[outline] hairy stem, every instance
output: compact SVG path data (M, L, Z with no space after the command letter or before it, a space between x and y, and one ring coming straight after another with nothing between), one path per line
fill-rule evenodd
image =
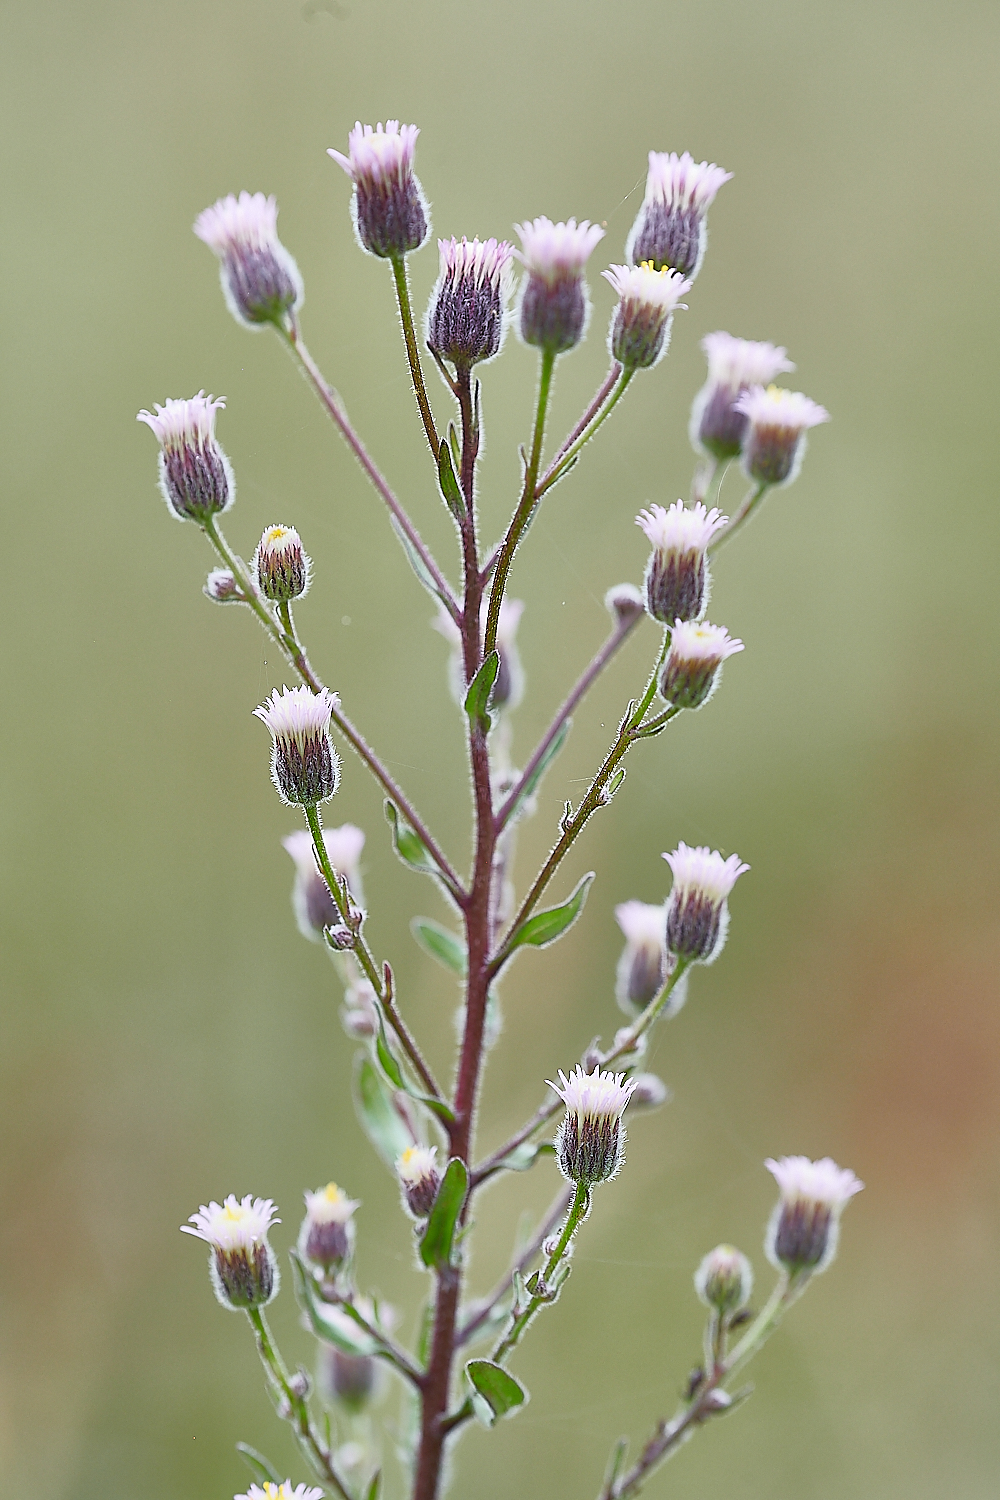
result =
M391 262L404 339L414 392L426 436L436 465L440 443L426 390L413 321L405 257L393 255Z
M514 1273L524 1273L569 1207L574 1191L567 1186L559 1192L533 1235L513 1265L496 1284L489 1294L472 1307L457 1336L456 1344L460 1346L468 1343L488 1320L498 1303L512 1290Z
M536 501L542 497L557 481L572 463L582 448L596 433L622 397L635 373L634 369L624 369L619 366L619 373L611 395L577 437L565 450L562 456L552 464L535 491Z
M354 1500L351 1492L335 1467L332 1456L320 1439L314 1427L306 1399L294 1389L282 1359L274 1343L262 1311L257 1308L248 1308L247 1314L255 1333L258 1352L274 1388L279 1394L287 1410L287 1418L295 1433L297 1443L319 1478L333 1487L342 1500Z
M552 1301L551 1279L564 1258L575 1232L590 1210L591 1188L587 1183L577 1183L567 1217L558 1241L539 1276L537 1288L524 1308L513 1310L509 1328L494 1348L490 1359L499 1365L515 1347L526 1329L541 1307Z
M549 482L555 471L576 441L586 430L597 415L611 394L623 367L613 359L608 374L591 402L557 451L552 461L542 477L536 493Z
M751 489L744 498L734 515L723 529L716 534L709 546L709 552L713 554L742 527L759 506L770 486L762 484Z

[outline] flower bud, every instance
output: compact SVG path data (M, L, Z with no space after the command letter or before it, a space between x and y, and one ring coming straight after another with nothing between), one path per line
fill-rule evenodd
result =
M270 322L282 328L302 303L304 294L302 279L295 260L279 240L276 232L277 206L273 196L243 191L237 197L230 195L204 210L195 221L194 232L220 260L220 278L227 306L237 321L251 328L257 329Z
M665 941L665 905L650 905L633 899L615 907L615 917L627 942L619 960L616 977L616 998L620 1008L629 1016L637 1016L663 990L668 974L668 960Z
M264 531L253 558L253 576L263 596L273 602L287 602L304 594L310 585L311 561L303 549L300 536L294 528L274 524Z
M428 346L441 360L449 360L459 369L468 370L473 365L493 358L501 348L507 320L507 309L513 285L512 270L513 247L505 241L474 239L470 240L439 240L440 272L428 309L426 335Z
M612 587L604 597L604 605L612 615L619 629L625 629L644 613L643 593L632 583L624 583Z
M608 339L610 354L628 370L651 368L668 348L673 312L692 283L678 273L666 268L658 270L647 260L638 266L613 266L601 273L621 298L611 321Z
M368 1355L352 1355L332 1346L327 1352L326 1384L330 1397L349 1411L355 1413L360 1412L369 1402L375 1390L378 1371L375 1359Z
M742 453L742 466L748 478L760 485L775 486L789 484L797 477L805 451L807 429L830 420L828 411L804 395L770 385L767 389L757 385L744 392L735 403L736 410L748 419L748 428L744 438Z
M669 650L660 678L659 691L664 700L676 707L691 710L701 707L712 694L719 680L722 661L744 649L742 641L729 637L727 629L704 622L685 622L678 620L673 629Z
M622 1115L635 1086L632 1081L626 1081L624 1073L603 1072L599 1068L588 1074L580 1065L567 1077L559 1070L560 1085L548 1083L565 1103L566 1111L556 1136L556 1155L560 1170L567 1179L575 1183L594 1184L614 1177L624 1162L625 1131L622 1122Z
M397 1160L395 1166L407 1209L416 1220L423 1220L428 1216L434 1203L441 1180L441 1175L436 1165L437 1146L415 1145L407 1148Z
M191 519L201 524L212 516L228 509L235 496L235 483L230 463L214 437L215 412L226 407L224 398L205 397L204 391L189 399L168 399L163 407L154 402L155 415L146 410L140 411L136 417L151 428L160 444L159 465L159 486L171 512L178 520Z
M246 602L244 594L237 584L233 574L229 569L212 569L202 590L208 598L217 603Z
M354 1039L362 1040L374 1036L378 1028L378 1015L374 989L367 979L359 978L354 981L345 993L345 1000L340 1016L345 1032Z
M704 611L709 597L710 581L706 551L713 537L728 521L716 508L709 510L700 502L688 510L679 499L667 509L655 504L636 518L636 523L644 532L653 547L645 573L646 607L651 616L664 624L673 625L676 620L697 620Z
M341 916L317 863L311 834L302 828L282 839L282 845L293 860L295 869L292 903L300 933L312 941L322 941L324 929L341 924ZM364 831L354 825L344 824L337 828L323 829L323 841L333 870L347 879L351 896L357 905L364 906L359 867L359 863L365 840Z
M339 706L339 696L324 689L315 695L307 686L272 691L271 698L253 712L266 724L272 736L271 775L279 795L286 804L313 806L333 796L339 784L340 761L331 741L329 731L332 711Z
M603 229L584 220L578 225L575 219L555 224L545 216L514 226L522 242L522 252L515 252L528 272L521 285L520 306L520 332L524 342L552 354L567 352L579 342L585 330L589 308L586 284L583 275L587 259L604 233Z
M277 1485L267 1480L262 1487L254 1484L243 1494L234 1496L234 1500L322 1500L324 1493L322 1489L303 1484L293 1485L289 1478Z
M375 128L357 122L349 135L348 156L330 148L328 153L353 180L352 217L359 244L369 253L382 258L398 258L421 247L430 233L429 209L421 187L412 170L418 127L387 119L384 128L380 122Z
M303 1258L329 1275L341 1269L352 1258L355 1233L353 1216L359 1205L358 1201L349 1199L335 1183L331 1182L326 1187L305 1193L306 1214L300 1229L298 1245Z
M772 1265L793 1274L817 1274L826 1269L836 1255L840 1217L845 1206L864 1186L850 1170L841 1168L828 1157L814 1162L804 1155L767 1160L765 1164L778 1183L781 1197L771 1216L765 1241L765 1252Z
M694 400L689 427L690 438L694 448L717 460L724 461L739 455L748 424L747 416L735 407L739 399L752 385L769 385L779 373L792 371L795 367L787 357L787 350L768 343L743 340L721 331L704 336L702 347L708 358L708 380Z
M631 1076L634 1087L630 1102L633 1112L638 1109L647 1112L657 1109L669 1101L672 1096L671 1091L662 1079L651 1073L638 1073Z
M270 1200L256 1199L249 1195L239 1201L231 1194L222 1205L212 1201L190 1217L190 1225L181 1226L182 1231L203 1239L210 1247L209 1267L213 1288L220 1303L229 1309L263 1308L277 1294L280 1279L277 1261L267 1239L267 1231L277 1221L274 1204Z
M706 964L713 962L724 946L729 918L727 898L739 876L750 869L734 854L725 859L717 852L705 847L690 847L681 842L675 851L662 855L672 869L673 881L667 910L666 937L668 950L681 959Z
M626 258L636 266L649 261L656 270L668 267L693 280L701 266L707 242L706 214L719 189L732 175L714 164L694 162L689 153L658 153L651 150L644 201L627 239Z
M753 1270L747 1257L730 1245L723 1244L718 1246L704 1257L694 1277L697 1295L704 1304L724 1316L735 1313L749 1301L753 1287Z

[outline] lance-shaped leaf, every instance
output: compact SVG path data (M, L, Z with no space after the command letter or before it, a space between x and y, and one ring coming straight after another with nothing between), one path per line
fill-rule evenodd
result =
M381 1469L377 1469L374 1473L365 1492L365 1500L377 1500L381 1492L381 1483L382 1473Z
M375 1039L377 1057L380 1065L389 1082L396 1088L407 1088L404 1077L399 1063L392 1051L388 1041L382 1016L379 1014L379 1024Z
M495 1421L514 1412L526 1403L529 1398L527 1390L503 1368L488 1359L470 1360L465 1367L465 1373L474 1391L488 1409L487 1425L492 1426ZM482 1408L474 1396L473 1401L478 1415L483 1419Z
M563 723L520 793L508 816L508 821L517 816L524 804L535 792L548 769L563 747L573 722L568 717Z
M236 1449L256 1480L261 1484L269 1482L278 1485L282 1484L282 1479L278 1471L265 1456L248 1444L241 1442L236 1442Z
M357 1068L356 1077L355 1099L358 1116L369 1138L385 1162L392 1168L401 1153L414 1143L413 1135L399 1113L389 1091L369 1059L362 1056Z
M420 1255L424 1264L431 1268L442 1269L450 1263L457 1223L466 1198L468 1179L467 1166L458 1158L452 1158L449 1162L440 1184L420 1242Z
M424 563L395 517L390 516L390 521L411 566L418 579L427 591L447 605L447 600Z
M456 974L464 977L467 965L465 944L458 936L431 919L416 916L410 923L411 931L415 939L425 952Z
M440 489L450 511L456 519L461 520L465 510L463 498L454 469L448 441L441 439L438 455L438 474Z
M424 843L402 818L396 806L390 799L386 799L384 806L385 817L392 830L393 844L395 851L403 862L418 872L439 875L439 868Z
M491 723L487 708L487 704L499 670L499 656L496 650L492 650L486 657L469 685L464 702L465 711L472 722L480 722L488 733Z
M582 877L566 902L556 907L547 909L530 916L514 934L505 947L507 954L524 945L545 947L559 939L575 922L583 908L591 884L595 876L594 872L589 872Z
M352 1356L371 1356L377 1352L378 1345L361 1327L353 1322L347 1313L334 1317L334 1309L319 1297L315 1281L305 1268L297 1252L292 1250L290 1256L296 1298L307 1318L313 1333L321 1340Z

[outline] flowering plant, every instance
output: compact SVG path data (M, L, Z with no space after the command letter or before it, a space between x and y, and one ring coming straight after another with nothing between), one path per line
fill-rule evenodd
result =
M726 942L729 896L748 867L738 856L682 843L665 855L673 885L661 906L626 900L615 911L625 939L614 990L627 1019L606 1047L594 1042L527 1120L489 1154L476 1153L476 1114L505 972L521 949L554 945L582 914L593 873L555 905L543 905L567 851L621 787L628 752L708 701L741 641L707 620L711 555L743 526L771 488L792 482L800 469L807 430L828 417L812 400L771 384L790 364L783 349L717 332L704 338L709 380L694 400L690 430L697 457L690 503L652 504L636 518L651 547L642 590L629 582L609 589L610 635L568 694L522 769L512 764L509 716L525 686L515 639L523 605L505 592L517 552L541 502L575 465L637 375L665 356L675 315L705 257L707 211L730 174L690 156L650 152L646 195L625 247L626 262L603 273L619 298L607 333L611 367L593 400L546 464L542 460L555 364L582 340L590 317L586 266L605 231L589 221L554 223L543 216L516 226L522 249L496 239L444 240L423 339L456 408L444 434L432 410L410 298L406 258L430 236L430 207L412 168L418 129L394 121L352 130L347 153L330 152L351 178L354 228L363 250L390 263L412 384L441 497L456 526L462 585L454 587L365 447L301 338L302 275L277 235L277 203L259 193L227 197L200 214L194 229L218 257L226 304L243 325L277 331L385 505L419 583L435 598L471 768L473 868L463 875L310 661L291 612L312 581L313 567L293 526L269 525L247 565L225 539L217 519L235 500L233 470L214 433L223 400L199 394L139 413L160 442L160 486L173 516L196 523L218 555L205 594L251 610L297 679L254 710L271 734L271 777L282 801L305 821L283 841L295 864L294 909L303 935L326 946L345 987L344 1030L364 1045L357 1068L359 1120L396 1179L430 1289L428 1312L412 1349L395 1337L393 1311L359 1289L353 1266L359 1204L334 1183L305 1193L305 1215L291 1256L291 1283L318 1349L314 1372L287 1368L264 1316L280 1285L279 1263L267 1239L277 1215L272 1201L231 1195L194 1213L186 1231L206 1241L215 1296L248 1316L278 1415L289 1423L318 1488L284 1479L258 1450L239 1445L257 1481L240 1500L314 1500L325 1491L347 1500L376 1500L384 1471L369 1429L351 1425L375 1397L382 1367L399 1380L413 1414L397 1433L414 1500L431 1500L443 1490L445 1458L468 1423L516 1416L529 1395L510 1367L523 1336L567 1286L574 1240L590 1212L595 1188L619 1174L625 1158L624 1114L664 1102L666 1086L641 1068L654 1025L679 1013L696 966L716 961ZM733 1381L836 1249L841 1211L862 1184L831 1161L794 1156L766 1162L781 1189L764 1245L778 1279L760 1311L749 1310L754 1278L748 1258L728 1244L710 1251L695 1273L695 1290L708 1310L703 1349L677 1412L659 1422L630 1464L624 1438L613 1448L600 1500L629 1500L693 1432L746 1398ZM321 814L346 774L335 741L344 741L382 788L395 851L408 867L437 883L455 913L455 929L418 919L417 938L464 986L454 1082L439 1083L401 1012L392 965L371 951L359 865L366 833L350 824L324 829ZM588 689L645 617L660 627L647 683L627 704L610 749L575 808L567 801L550 854L518 903L513 886L514 839ZM491 550L482 548L476 493L482 390L473 368L499 355L510 323L539 354L538 397L518 495L505 534ZM484 1297L469 1297L466 1268L474 1197L502 1172L527 1169L552 1154L565 1183L498 1285ZM727 465L739 459L751 486L731 519L716 506ZM513 305L516 260L523 272Z

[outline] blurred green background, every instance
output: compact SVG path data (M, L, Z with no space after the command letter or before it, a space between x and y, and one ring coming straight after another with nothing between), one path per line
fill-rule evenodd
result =
M444 645L380 507L276 340L241 331L224 310L213 259L189 230L197 211L231 189L273 191L307 286L304 334L426 536L454 570L453 536L423 454L385 269L354 246L345 177L325 154L355 122L397 116L422 126L417 163L440 234L509 235L513 221L543 213L607 221L591 275L595 312L589 342L560 365L552 437L568 426L603 374L611 291L596 272L617 258L640 197L647 149L688 149L735 172L712 211L710 252L662 367L639 379L599 441L545 506L513 575L530 693L515 719L522 758L605 630L604 589L643 572L637 508L688 493L688 402L704 376L698 339L716 327L789 346L799 387L831 409L801 475L718 562L712 614L747 642L710 707L635 754L614 808L594 820L559 883L599 870L584 920L556 951L521 958L505 986L506 1032L492 1059L480 1138L494 1143L539 1100L542 1080L614 1026L615 902L666 894L661 852L683 839L738 851L754 867L735 893L730 944L654 1049L675 1102L633 1124L626 1173L599 1194L566 1298L537 1325L514 1365L534 1395L523 1416L459 1448L456 1495L591 1497L612 1441L670 1408L700 1345L692 1268L723 1237L755 1257L773 1195L765 1154L831 1154L868 1183L846 1217L842 1253L756 1365L753 1403L688 1446L648 1493L798 1500L996 1496L998 1117L996 689L997 6L957 4L514 0L502 7L445 0L21 1L0 10L4 276L3 484L11 555L3 648L2 935L3 968L0 1444L6 1488L49 1500L232 1495L250 1480L232 1448L243 1437L307 1478L267 1404L246 1325L216 1307L201 1254L176 1228L198 1204L231 1191L273 1195L283 1210L279 1250L294 1239L302 1190L334 1177L362 1200L360 1274L412 1322L422 1289L393 1190L353 1120L350 1059L329 964L295 932L282 835L295 825L267 783L267 736L250 711L287 674L248 616L212 607L199 592L211 558L195 527L173 524L155 490L155 445L135 410L204 388L230 398L218 428L240 483L227 533L246 555L267 522L297 524L316 563L316 585L298 615L316 663L459 858L469 838L460 721L446 693ZM334 820L363 823L373 946L395 963L405 1008L443 1072L456 994L407 934L411 914L443 915L430 886L395 862L374 785L349 757ZM583 787L655 645L645 626L586 706L520 843L521 882L551 841L562 799ZM514 340L485 375L484 527L498 535L513 494L533 397L534 357ZM501 1270L521 1207L548 1201L551 1162L484 1198L472 1280L481 1289ZM273 1315L291 1358L309 1355L287 1289ZM411 263L420 310L437 271L431 246Z

